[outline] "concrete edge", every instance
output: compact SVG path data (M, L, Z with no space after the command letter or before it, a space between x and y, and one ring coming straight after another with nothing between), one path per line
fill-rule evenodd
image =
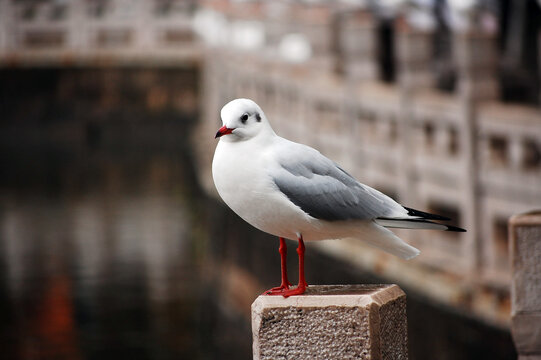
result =
M509 223L510 227L521 226L539 226L541 223L541 209L538 209L525 213L514 215L509 218Z
M353 289L351 293L343 294L325 294L311 293L284 298L280 296L259 295L252 304L252 311L256 311L260 313L262 308L267 307L272 307L276 308L285 307L296 307L300 306L317 308L331 306L356 306L365 307L374 302L380 305L391 299L395 299L401 296L405 296L405 294L396 284L382 284L380 288L376 289L370 293L356 293ZM318 285L312 285L317 289Z

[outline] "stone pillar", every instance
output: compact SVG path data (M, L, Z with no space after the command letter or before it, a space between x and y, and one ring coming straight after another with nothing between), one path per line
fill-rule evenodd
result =
M432 57L432 41L433 31L415 29L403 17L399 17L394 23L395 37L395 46L397 57L397 76L400 92L400 102L398 118L398 130L400 146L399 177L399 198L405 203L414 205L418 201L414 158L411 151L416 148L415 129L415 119L414 108L416 92L432 87L434 82L433 73L430 65Z
M471 97L473 101L493 100L497 98L499 94L499 89L497 77L498 51L497 52L496 34L468 31L470 32L455 32L453 37L454 45L454 54L458 69L458 92L464 96Z
M510 253L512 270L511 293L512 306L511 313L511 328L513 339L519 355L519 360L541 360L541 236L541 211L513 216L509 221Z
M0 1L0 53L6 53L13 48L14 36L9 32L13 31L15 19L16 19L14 12L14 6L12 2L4 1Z
M408 359L407 342L406 297L403 291L396 285L315 285L309 287L304 295L285 298L278 296L259 296L252 305L253 360L276 359Z
M477 110L479 102L497 99L499 91L497 77L497 70L498 56L496 40L496 34L485 32L472 26L472 30L456 30L453 34L453 54L458 74L456 93L460 102L460 124L458 146L462 154L461 185L461 210L463 217L463 226L469 231L464 236L462 254L472 254L473 260L470 264L474 267L479 267L484 262L480 242L476 240L482 238L479 217L480 212L479 208L480 204L478 187L479 181L479 174L478 137Z
M355 82L365 80L377 80L379 72L377 58L378 45L376 35L376 20L372 12L367 9L344 11L335 15L334 21L336 41L336 59L335 70L339 73L343 73L348 81Z
M433 32L428 30L420 30L413 27L404 19L401 17L396 20L394 27L396 35L395 38L395 48L397 52L398 77L398 81L403 91L410 92L421 89L432 88L434 83L433 72L430 65L433 54L432 42L433 36Z

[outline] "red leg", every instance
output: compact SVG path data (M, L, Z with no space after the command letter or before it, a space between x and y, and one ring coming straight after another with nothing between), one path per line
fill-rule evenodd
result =
M293 289L289 289L289 287L281 288L283 287L275 288L265 292L264 294L269 295L281 295L285 297L296 295L300 295L304 293L308 285L305 279L304 264L304 258L305 248L303 239L301 234L298 238L299 245L297 249L299 260L299 281L297 287Z
M300 287L301 283L304 288L308 286L308 285L305 279L304 262L305 247L302 235L300 235L298 239L299 243L299 245L297 249L297 251L299 258L299 285Z
M288 281L287 268L287 247L284 238L280 237L280 243L279 252L281 256L281 287L288 289L290 285L293 285Z
M268 290L262 294L271 295L281 294L282 291L289 289L289 286L292 285L288 280L287 271L287 247L284 238L281 237L279 238L280 242L279 251L281 259L281 284L279 287L275 287Z

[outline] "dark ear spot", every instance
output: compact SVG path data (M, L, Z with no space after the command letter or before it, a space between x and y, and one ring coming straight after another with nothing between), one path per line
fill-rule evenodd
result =
M249 117L247 113L243 114L240 118L240 119L243 124L245 124L248 119L248 117Z
M260 122L261 121L261 117L259 113L256 113L256 118L257 122Z

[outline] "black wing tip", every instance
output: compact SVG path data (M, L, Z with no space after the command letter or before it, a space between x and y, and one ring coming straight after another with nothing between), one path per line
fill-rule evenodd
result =
M412 208L404 207L408 212L408 215L413 216L419 217L423 219L432 220L446 221L450 221L451 219L447 217L439 215L429 213L418 210ZM448 228L444 231L459 232L467 232L467 230L456 226L448 225L444 224Z
M412 216L416 216L420 217L424 219L435 220L446 221L450 221L451 219L447 217L439 215L429 213L418 210L412 208L404 207L408 212L408 215Z
M448 227L447 228L445 231L460 232L467 232L467 230L462 228L450 225L444 225Z

